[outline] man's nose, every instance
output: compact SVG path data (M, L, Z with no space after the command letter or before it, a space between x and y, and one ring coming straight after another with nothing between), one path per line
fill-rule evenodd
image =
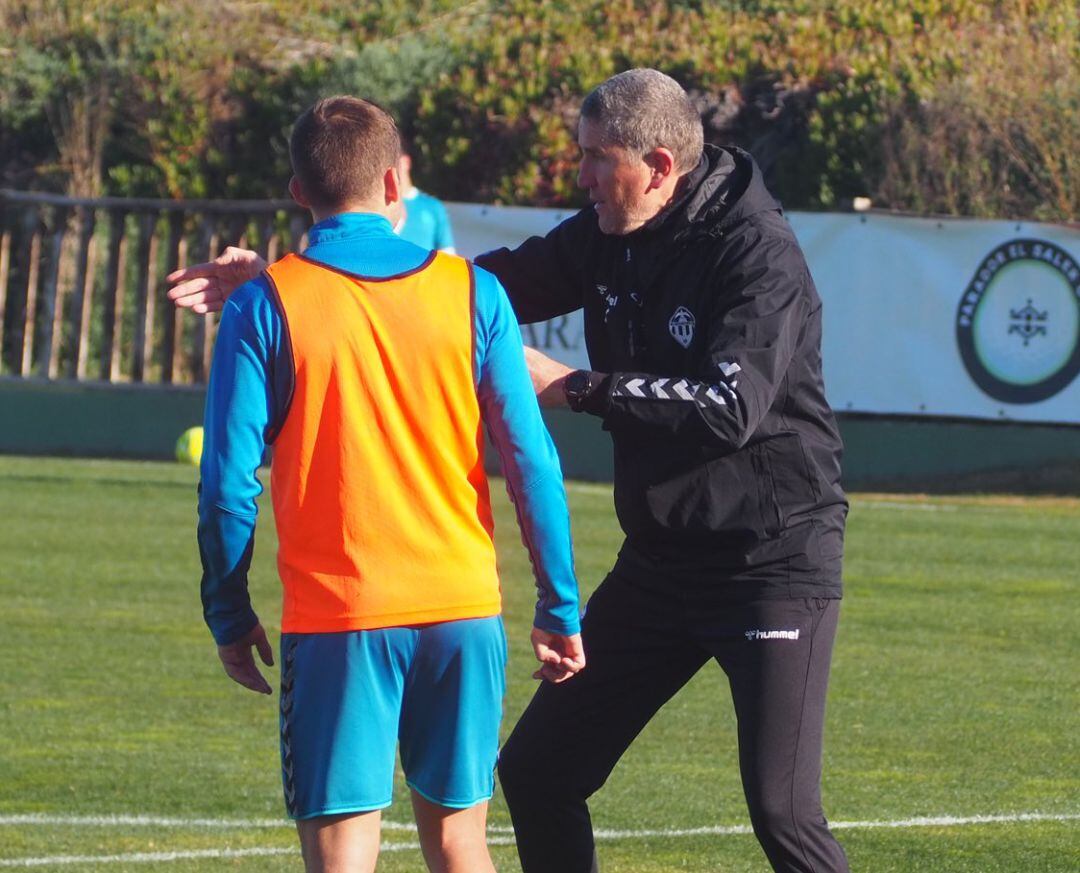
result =
M585 189L591 188L593 185L592 174L588 173L584 165L580 165L577 176L577 183L578 187Z

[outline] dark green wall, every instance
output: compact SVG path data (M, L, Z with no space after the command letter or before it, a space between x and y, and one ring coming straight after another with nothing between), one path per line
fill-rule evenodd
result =
M989 491L1027 493L1080 494L1080 427L1017 424L1013 423L890 418L848 415L839 417L845 446L844 481L849 490L915 490L942 493L961 491Z
M202 423L205 392L202 387L176 387L31 380L0 378L0 452L11 454L133 458L172 458L177 437L187 428Z
M845 448L843 467L845 487L850 490L873 490L945 492L964 491L999 491L1025 493L1080 494L1080 428L1003 423L840 415L839 422ZM546 414L568 478L609 481L612 473L610 442L594 417L560 411Z
M990 422L919 420L847 415L840 418L845 445L845 485L852 490L994 491L1080 493L1080 427L1058 427ZM0 452L9 454L92 456L142 458L171 458L177 437L187 428L202 421L204 390L200 387L175 387L63 382L1 378L0 383ZM568 478L609 481L612 473L610 441L594 417L559 411L546 414Z

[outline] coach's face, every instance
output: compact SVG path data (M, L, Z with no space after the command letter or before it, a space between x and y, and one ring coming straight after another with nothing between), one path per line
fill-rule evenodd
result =
M624 235L638 229L663 207L648 193L653 189L654 171L642 157L636 156L623 147L604 142L599 125L583 117L579 122L578 141L581 151L578 185L587 190L597 215L601 231L606 234Z

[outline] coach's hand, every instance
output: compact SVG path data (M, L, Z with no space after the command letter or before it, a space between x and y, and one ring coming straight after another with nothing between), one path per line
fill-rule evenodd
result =
M190 309L198 315L221 310L227 298L238 286L258 276L267 266L266 262L254 251L229 246L225 252L211 262L202 263L174 271L166 277L167 281L175 286L169 290L168 297L177 307Z
M533 678L559 683L571 678L585 667L586 662L584 650L580 634L562 635L553 633L534 627L531 634L535 656L542 666L533 674Z
M272 648L260 623L243 637L231 644L218 646L218 654L227 675L239 684L253 691L269 695L273 691L256 665L252 653L252 646L257 650L261 659L265 665L270 666L274 664Z

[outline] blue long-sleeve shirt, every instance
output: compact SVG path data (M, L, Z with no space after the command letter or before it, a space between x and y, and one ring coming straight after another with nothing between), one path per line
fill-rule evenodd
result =
M204 423L205 438L201 467L198 538L203 568L202 595L205 619L219 645L234 642L252 629L258 621L248 595L247 578L253 548L258 496L263 491L257 473L266 445L272 442L284 419L294 380L287 328L266 279L262 276L239 287L227 300L220 321L208 389ZM570 634L579 632L577 584L573 569L569 520L558 456L540 415L525 363L517 321L504 291L493 275L475 267L474 369L481 414L501 461L539 589L534 625L555 633ZM388 220L372 213L345 213L325 220L312 227L304 257L362 277L387 278L418 268L431 253L395 235Z

